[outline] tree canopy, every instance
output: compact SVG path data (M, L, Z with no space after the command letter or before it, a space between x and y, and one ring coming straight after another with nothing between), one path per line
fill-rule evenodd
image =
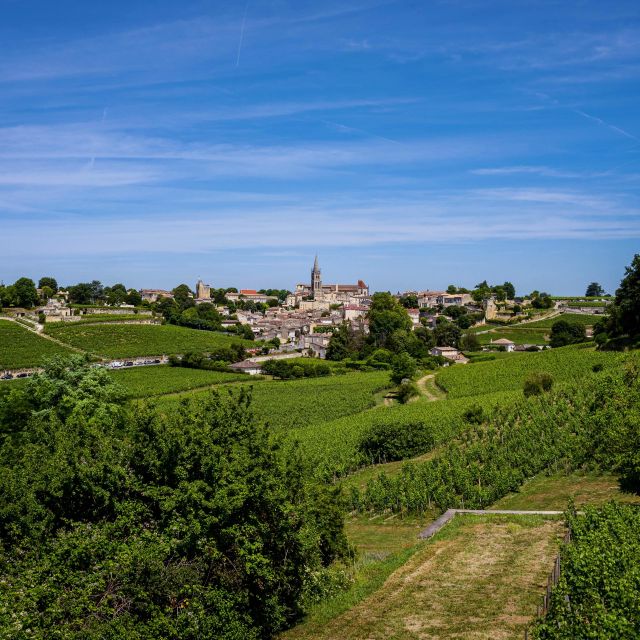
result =
M0 572L0 626L8 637L55 638L79 640L180 638L186 640L269 638L298 620L308 579L338 556L347 553L340 502L335 490L303 484L300 456L294 450L286 453L253 416L247 391L225 399L215 393L203 404L184 404L174 411L158 413L141 406L132 411L123 403L121 391L104 370L87 367L77 359L55 359L21 389L0 396L0 414L5 434L0 446Z

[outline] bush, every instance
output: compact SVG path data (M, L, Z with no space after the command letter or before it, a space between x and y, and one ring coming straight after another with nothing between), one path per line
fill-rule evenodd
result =
M391 381L397 384L401 383L404 379L411 379L416 375L417 369L416 361L406 353L400 353L393 358L392 367Z
M415 383L410 381L406 381L399 386L397 393L397 398L401 404L405 404L412 398L419 395L419 391Z
M271 375L280 379L287 379L309 377L319 377L331 375L331 368L327 363L320 361L309 359L298 358L289 360L275 359L268 360L263 364L262 369L264 373Z
M549 373L543 372L532 372L525 378L523 390L526 397L536 395L540 395L551 390L553 383L553 378Z
M399 460L417 455L433 447L435 443L433 435L422 423L388 423L378 424L368 429L363 435L357 449L368 459L374 462Z
M0 635L4 638L64 639L72 640L180 638L184 640L223 640L271 638L299 619L307 596L333 588L325 577L317 588L308 582L349 551L343 531L343 506L337 490L300 482L304 472L300 455L287 456L251 412L249 396L243 393L226 399L215 393L205 402L183 403L177 411L128 410L117 385L105 370L78 366L77 361L58 360L28 382L25 391L13 390L9 396L0 396L0 414L22 394L29 406L14 423L20 434L4 438L0 444L0 537L2 544Z
M464 412L462 417L464 421L470 424L482 424L485 418L485 413L483 407L479 405L473 405Z

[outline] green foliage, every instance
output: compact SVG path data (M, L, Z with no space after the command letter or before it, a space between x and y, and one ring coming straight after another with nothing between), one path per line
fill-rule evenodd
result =
M557 317L547 318L527 323L526 325L514 327L515 328L527 329L550 328L558 321L561 320L574 324L578 323L587 326L593 325L597 321L598 317L588 314L568 313L564 313Z
M435 344L438 346L447 346L456 347L461 337L461 330L457 325L445 320L438 323L434 331Z
M321 430L315 425L299 428L292 434L299 442L307 460L309 473L325 480L350 473L362 466L381 462L382 459L368 457L362 453L360 442L369 429L379 428L386 433L393 433L395 429L403 430L407 424L416 426L426 433L419 437L424 438L425 448L416 453L427 453L434 446L447 441L469 427L463 419L463 413L471 404L480 404L487 410L501 403L510 403L519 393L504 393L488 394L478 397L431 402L423 399L410 403L363 411L323 424ZM369 376L378 374L357 374ZM256 384L256 391L261 387Z
M601 363L607 368L614 367L621 358L620 354L600 352L577 345L556 349L551 349L540 352L512 354L489 362L479 362L473 366L455 367L448 367L439 371L437 375L437 382L448 393L449 397L458 397L471 396L503 390L520 390L527 375L532 372L541 371L551 374L557 383L577 380L590 373L593 365Z
M223 638L269 638L300 617L308 578L348 551L342 528L342 507L335 491L302 484L299 454L286 457L249 410L250 397L245 394L225 400L215 393L204 403L181 405L177 411L158 414L142 409L130 414L122 403L119 390L104 370L80 368L77 362L56 361L32 381L28 391L34 405L23 416L16 434L5 439L0 452L0 536L3 542L0 558L0 629L5 638L130 639L182 638L187 640Z
M124 358L138 356L184 353L188 351L205 352L213 352L217 349L227 347L238 342L248 347L249 343L221 333L194 330L170 325L125 325L77 326L61 323L57 326L50 326L47 332L61 341L89 352L112 358Z
M47 287L52 290L54 294L58 291L58 284L55 278L51 277L40 277L38 284L38 288L42 289L43 288Z
M16 323L0 319L0 370L7 368L16 368L38 366L43 360L56 354L71 354L70 350L40 336Z
M583 640L615 638L621 640L632 640L640 635L640 585L638 571L640 564L640 511L637 507L611 502L600 508L586 507L582 515L570 510L567 515L567 524L571 532L571 541L561 548L561 570L559 582L552 592L549 611L544 619L537 621L530 636L540 640Z
M334 330L333 334L330 339L327 349L326 356L328 360L335 361L343 360L351 356L359 349L359 345L356 341L354 333L347 323L343 323L338 328Z
M473 333L469 333L461 335L463 336L458 340L458 345L461 350L466 351L472 352L476 351L480 351L481 347L480 342L477 336Z
M477 425L483 423L485 419L485 413L484 409L481 405L477 404L472 404L468 409L464 411L463 416L463 420L468 423Z
M22 277L15 282L13 286L15 294L15 306L29 308L36 306L38 302L38 296L34 281L26 277Z
M523 391L525 396L527 397L535 395L540 395L551 390L553 383L553 378L548 372L530 372L524 380Z
M406 380L399 385L396 395L396 397L400 403L405 404L410 400L418 396L419 392L418 388L416 384L410 380Z
M550 342L550 346L553 348L586 341L586 332L584 324L577 322L572 322L562 319L554 322L551 329Z
M622 474L621 482L630 485L635 482L635 491L640 490L636 473L640 438L637 427L639 418L640 382L637 363L632 363L626 372L616 371L608 376L590 376L586 382L574 384L540 396L533 396L496 408L487 422L471 430L464 430L458 440L450 443L440 456L423 463L404 465L400 474L390 479L383 474L371 481L363 493L354 493L351 507L365 510L422 513L433 505L442 510L453 507L484 508L510 492L517 490L524 480L546 469L570 468L593 464Z
M368 313L369 323L369 339L372 344L377 347L385 347L393 332L399 329L407 331L411 331L412 327L412 322L403 306L389 293L385 292L373 294L370 309Z
M403 352L393 357L391 365L392 365L391 381L397 384L401 383L405 379L409 380L416 376L417 368L417 363L410 355L405 352Z
M287 379L307 377L315 377L328 376L332 373L331 368L328 364L314 360L301 358L297 358L292 360L278 359L267 360L262 366L263 373L282 379Z
M599 283L593 282L587 286L585 294L586 297L597 297L604 296L605 292Z
M626 268L626 274L616 292L614 303L608 308L609 316L606 328L609 337L616 338L627 336L633 341L640 337L640 254L636 254L630 266Z
M373 424L362 436L358 446L358 451L364 458L384 462L399 460L417 455L431 449L436 443L435 434L427 429L419 422L407 422L399 424L385 423Z

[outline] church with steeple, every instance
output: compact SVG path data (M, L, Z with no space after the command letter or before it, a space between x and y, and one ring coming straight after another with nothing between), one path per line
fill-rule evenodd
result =
M369 297L369 288L362 279L355 284L323 284L321 272L317 254L311 272L310 284L302 283L297 284L295 291L287 300L287 304L302 309L328 309L332 304L355 305L367 304Z
M311 272L311 297L315 300L321 300L323 295L322 288L321 275L321 271L318 262L318 258L317 254L316 254L313 268Z

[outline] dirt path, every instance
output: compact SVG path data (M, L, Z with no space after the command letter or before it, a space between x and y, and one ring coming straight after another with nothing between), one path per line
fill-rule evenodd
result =
M431 373L433 374L428 374L417 380L416 384L421 395L421 396L425 397L430 401L435 401L440 400L444 398L444 392L440 396L433 388L429 388L430 383L435 380L435 374ZM435 387L435 382L433 384Z
M525 626L535 612L535 607L555 558L563 530L563 521L534 518L518 520L511 516L465 516L452 523L438 537L424 545L408 562L391 574L382 587L359 604L323 625L322 629L308 629L308 633L292 634L295 638L362 640L378 640L393 638L398 640L448 638L487 639L522 639Z

